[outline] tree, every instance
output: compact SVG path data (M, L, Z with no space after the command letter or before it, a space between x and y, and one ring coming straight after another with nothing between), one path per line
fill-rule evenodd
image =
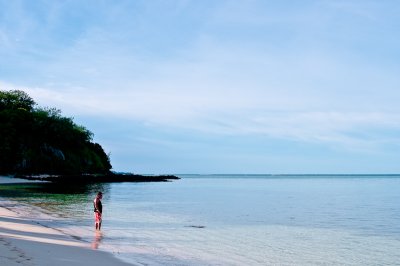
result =
M64 117L61 115L61 111L55 108L49 108L35 107L36 103L29 95L22 91L11 90L13 91L0 91L0 173L38 173L61 174L106 173L112 168L108 156L100 145L92 142L93 134L83 126L78 125L74 123L72 118Z
M23 109L27 111L31 111L36 104L32 98L26 93L24 91L18 90L13 90L9 91L0 91L0 110L9 109Z

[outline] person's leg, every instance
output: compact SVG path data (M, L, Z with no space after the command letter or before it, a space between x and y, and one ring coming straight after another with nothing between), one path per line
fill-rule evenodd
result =
M97 213L98 217L97 215L98 229L99 231L101 229L102 219L102 214L101 213Z
M101 219L98 212L95 212L95 229L98 230L100 226L99 225L99 224L101 220Z

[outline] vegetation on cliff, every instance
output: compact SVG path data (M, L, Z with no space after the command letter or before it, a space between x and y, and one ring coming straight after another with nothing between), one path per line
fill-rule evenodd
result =
M38 107L34 100L25 92L17 90L0 91L0 174L61 174L74 175L99 173L106 174L110 172L111 166L109 157L100 145L92 141L93 133L88 130L84 127L74 123L72 118L63 117L60 110L53 108L48 108Z

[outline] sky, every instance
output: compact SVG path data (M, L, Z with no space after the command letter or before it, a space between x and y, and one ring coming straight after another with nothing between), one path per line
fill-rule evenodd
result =
M400 0L305 0L301 1L235 0L171 0L89 1L55 0L19 1L0 0L0 90L20 89L25 91L41 106L55 107L94 133L94 141L100 143L110 156L113 170L147 174L359 174L400 173Z

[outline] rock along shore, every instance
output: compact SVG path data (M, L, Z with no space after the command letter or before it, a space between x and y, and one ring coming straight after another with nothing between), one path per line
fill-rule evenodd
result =
M107 174L90 174L68 175L51 175L47 174L37 175L17 175L14 177L30 180L35 180L52 182L63 183L103 183L126 182L167 182L171 180L176 180L181 179L174 175L145 175L118 173L109 173Z

